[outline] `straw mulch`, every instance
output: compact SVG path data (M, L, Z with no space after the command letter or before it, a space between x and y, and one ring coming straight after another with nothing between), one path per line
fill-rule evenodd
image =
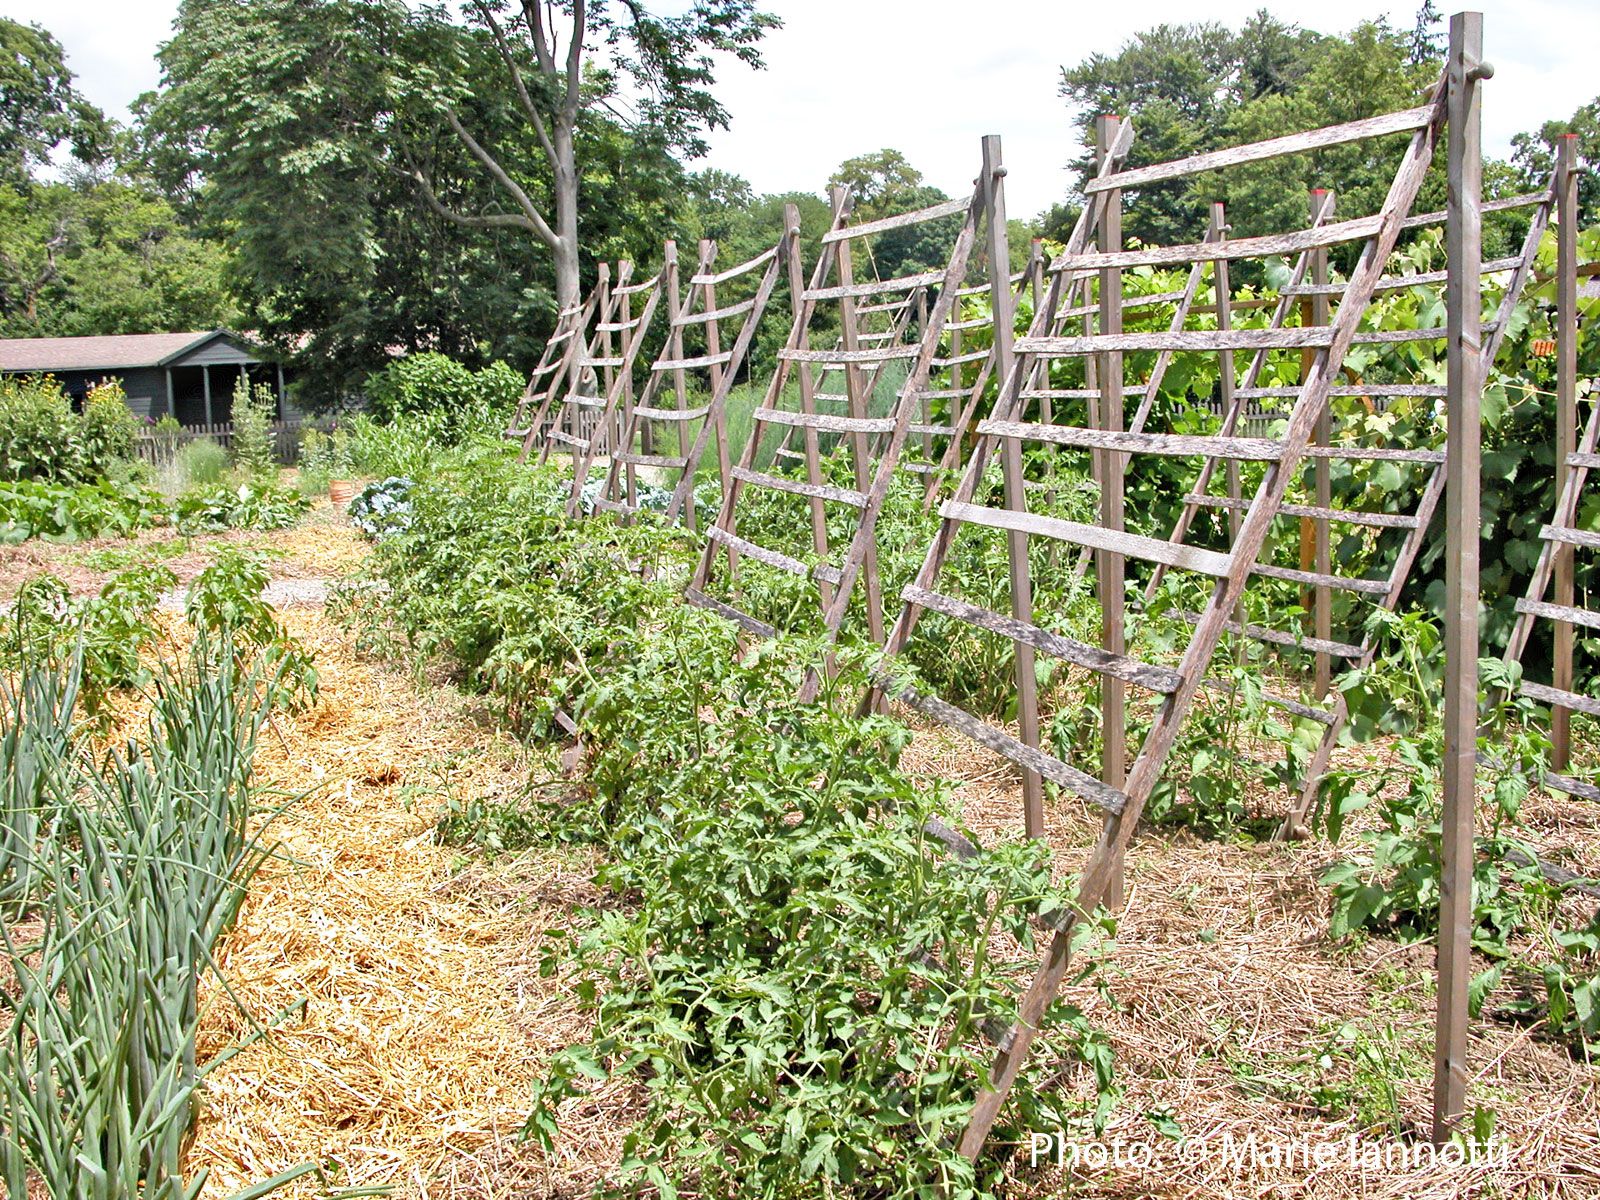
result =
M282 850L256 877L239 924L225 940L219 965L247 1012L263 1023L286 1011L269 1039L249 1045L210 1076L189 1167L210 1170L205 1195L220 1197L303 1162L325 1163L333 1187L392 1186L396 1196L497 1195L496 1178L519 1177L518 1195L556 1194L558 1178L592 1173L588 1158L615 1158L615 1147L594 1151L579 1139L569 1153L583 1162L550 1164L514 1138L528 1114L531 1090L549 1053L581 1035L583 1023L561 980L513 966L538 961L538 931L563 924L569 907L588 901L590 862L575 854L539 856L485 872L435 840L433 824L446 799L503 799L517 794L532 769L515 747L447 689L420 696L409 678L356 656L322 613L289 610L284 620L316 655L322 695L309 713L274 719L281 737L265 734L258 767L263 779L299 797L275 827ZM202 1059L250 1033L233 1000L213 986L203 1021ZM327 1186L310 1176L281 1194L315 1196ZM602 1129L599 1143L621 1136Z
M1407 1136L1429 1128L1432 1084L1433 948L1374 939L1338 946L1327 937L1328 892L1317 877L1341 850L1354 850L1352 833L1339 848L1315 841L1290 846L1217 844L1176 831L1142 829L1129 849L1126 905L1101 973L1105 995L1088 982L1062 993L1112 1038L1124 1096L1100 1142L1123 1145L1122 1165L1028 1169L1025 1138L1017 1173L1022 1194L1034 1196L1151 1197L1275 1196L1341 1200L1353 1196L1418 1200L1461 1196L1590 1197L1600 1194L1600 1090L1596 1070L1532 1028L1492 1017L1472 1023L1469 1102L1491 1109L1507 1152L1504 1164L1466 1168L1386 1166L1365 1156L1402 1145L1382 1128L1362 1129L1349 1113L1355 1095L1382 1110L1380 1077L1394 1075L1395 1099ZM949 731L923 726L907 754L906 767L955 780L965 822L990 838L1021 831L1021 795L1011 772ZM1524 814L1542 849L1561 848L1568 859L1600 867L1596 814L1563 797L1535 797ZM1058 876L1079 870L1101 825L1079 802L1062 801L1047 816ZM1266 1160L1268 1141L1339 1147L1328 1163ZM1067 1095L1092 1096L1086 1069L1066 1061L1058 1077ZM1190 1142L1185 1150L1159 1134L1146 1113L1171 1113ZM1254 1134L1262 1151L1241 1166L1238 1148ZM1594 910L1589 900L1566 913L1577 925ZM1232 1159L1222 1153L1228 1136L1236 1150ZM1346 1139L1360 1137L1353 1157Z

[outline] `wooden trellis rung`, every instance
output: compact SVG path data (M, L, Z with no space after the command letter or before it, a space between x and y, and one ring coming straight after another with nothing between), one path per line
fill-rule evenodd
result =
M895 699L962 732L972 740L984 745L1021 766L1033 771L1110 814L1121 813L1126 803L1126 795L1091 776L1026 744L957 707L934 696L921 694L910 688L905 688L893 694Z
M697 420L706 416L710 411L710 405L681 409L663 408L638 404L634 409L635 416L642 420L649 420L667 422L685 422Z
M866 237L874 234L962 214L968 210L970 200L967 196L941 202L932 206L855 225L848 225L829 230L822 236L822 244L827 245L841 241Z
M643 454L625 451L615 451L612 456L615 461L628 465L674 469L682 469L686 464L686 458L676 456Z
M1164 456L1193 457L1201 456L1229 458L1245 461L1277 461L1282 455L1282 444L1268 439L1217 436L1118 432L1051 425L992 420L985 420L978 424L978 433L1010 439L1034 440L1089 449L1113 450Z
M1327 710L1314 707L1301 701L1263 690L1259 693L1264 703L1302 718L1311 720L1324 725L1332 725L1337 718L1335 714ZM1237 689L1237 684L1230 680L1214 677L1209 677L1204 681L1206 689L1222 693L1234 693Z
M1591 549L1600 549L1600 534L1564 526L1543 525L1540 529L1538 535L1540 539Z
M1169 566L1217 577L1228 576L1232 555L1186 546L1177 546L1165 540L1012 509L998 509L951 499L940 506L942 518L998 529L1036 534L1075 544L1163 563Z
M1178 350L1208 352L1273 349L1311 349L1329 347L1332 335L1330 327L1299 327L1271 329L1241 329L1225 331L1173 331L1065 336L1032 337L1017 339L1017 353L1052 357L1087 356L1119 351Z
M1530 681L1523 681L1520 686L1520 694L1534 700L1545 704L1582 712L1592 716L1600 717L1600 700L1564 689L1556 688Z
M1307 636L1247 623L1241 625L1238 621L1228 621L1224 627L1231 633L1263 642L1286 647L1328 654L1349 659L1361 659L1367 652L1367 647ZM1190 624L1197 624L1201 614L1181 610L1177 615Z
M757 297L752 297L744 301L731 305L709 310L685 312L680 313L671 323L674 327L681 328L712 322L718 322L747 314L756 309Z
M804 578L810 577L814 569L797 558L757 544L727 531L719 526L713 526L707 532L710 541L730 548L743 555L765 563L779 570Z
M741 481L785 493L828 500L864 509L868 501L867 494L858 490L823 484L815 484L782 476L773 475L736 465L732 470L733 477Z
M1519 614L1525 614L1584 626L1590 628L1600 629L1600 614L1587 609L1532 600L1520 597L1515 603L1515 611Z
M875 418L816 413L794 412L773 409L759 414L759 419L764 423L779 424L827 432L873 434L892 432L896 427L896 420L892 417Z
M1257 563L1252 568L1253 575L1311 586L1326 587L1365 594L1386 595L1391 587L1389 580L1376 580L1282 567L1277 565Z
M1425 127L1434 119L1435 105L1426 104L1414 108L1288 135L1255 143L1198 154L1182 160L1118 172L1091 180L1084 189L1086 195L1135 187L1263 160L1361 141L1393 133L1414 131Z
M826 301L876 295L897 291L908 291L943 282L944 271L931 271L908 276L867 282L805 289L801 298L806 301Z
M799 349L783 349L779 351L779 358L792 362L837 364L841 365L878 364L886 361L918 357L919 347L915 345L898 345L872 349L835 349L821 350Z
M1129 251L1089 252L1058 259L1056 265L1063 270L1081 273L1147 266L1178 266L1201 262L1226 261L1272 257L1367 240L1379 229L1380 217L1373 216L1332 223L1287 233L1222 241L1207 241Z
M687 358L669 359L659 359L651 365L651 371L656 372L680 371L699 368L728 365L733 359L733 350Z
M778 635L775 627L706 594L697 588L691 586L685 590L684 598L687 603L714 613L735 624L761 639L772 639Z
M1364 527L1415 529L1420 523L1417 515L1381 513L1294 504L1285 504L1279 507L1279 515L1345 523ZM1247 512L1251 502L1242 498L1189 494L1183 501L1201 506Z
M1169 694L1177 689L1182 679L1175 670L1143 662L1126 655L1115 654L1015 618L912 584L903 589L902 598L907 601L1012 639L1026 643L1056 658L1107 675L1113 676L1160 694Z
M775 245L750 259L717 272L698 272L692 275L688 282L691 287L715 286L740 277L776 259L779 252L779 246Z

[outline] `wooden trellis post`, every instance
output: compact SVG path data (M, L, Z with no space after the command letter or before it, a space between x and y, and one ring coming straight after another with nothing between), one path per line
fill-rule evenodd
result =
M1556 425L1556 494L1564 492L1573 469L1570 459L1575 450L1577 430L1576 393L1577 365L1577 201L1578 177L1575 133L1558 137L1555 188L1557 212L1557 296L1556 331L1557 368ZM1559 691L1573 691L1573 624L1559 619L1554 624L1552 686ZM1571 609L1575 601L1573 544L1554 543L1554 603ZM1570 709L1558 703L1551 708L1551 767L1558 772L1567 772L1571 756Z
M1448 456L1446 494L1446 563L1443 793L1433 1127L1434 1142L1448 1141L1453 1123L1465 1110L1467 1036L1471 941L1477 726L1481 412L1482 374L1479 283L1481 271L1481 143L1479 81L1493 72L1482 60L1482 16L1477 13L1458 13L1451 17L1447 70L1447 270Z
M1120 267L1110 264L1099 271L1098 330L1109 346L1096 361L1100 392L1098 408L1102 428L1110 434L1121 433L1124 423L1124 386L1123 357L1113 341L1123 333L1122 278ZM1097 591L1102 613L1101 647L1112 656L1125 656L1125 562L1113 538L1095 549ZM1101 675L1102 754L1101 781L1119 793L1125 784L1127 767L1126 682L1119 674ZM1127 456L1108 446L1094 452L1099 462L1101 527L1116 534L1125 531L1125 476ZM1122 251L1122 191L1116 187L1105 190L1096 243L1103 256ZM1103 114L1096 119L1096 164L1104 167L1120 134L1121 118ZM1112 867L1105 902L1110 909L1120 908L1123 900L1123 870L1120 854ZM1020 440L1007 438L1005 443L1014 452L1020 452ZM1026 554L1026 534L1019 534L1023 550Z

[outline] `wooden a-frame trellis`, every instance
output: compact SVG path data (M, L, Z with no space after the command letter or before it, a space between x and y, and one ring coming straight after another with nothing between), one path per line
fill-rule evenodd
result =
M504 432L506 438L520 443L519 462L525 462L534 447L541 444L546 431L544 424L552 401L563 394L572 383L575 363L590 354L591 325L598 314L609 309L610 264L602 262L598 266L595 286L581 304L563 309L558 315L556 327L546 344Z
M687 282L687 301L680 283L676 246L668 241L661 283L668 307L669 336L650 369L650 376L636 404L626 391L620 395L623 408L614 445L596 437L575 467L569 515L576 515L585 480L602 453L609 458L603 483L593 502L595 509L630 517L638 512L637 470L642 467L667 471L673 493L664 517L670 523L682 516L688 528L695 528L694 479L709 442L715 442L720 477L725 488L732 471L726 424L726 401L743 366L778 281L779 272L799 238L799 214L792 203L784 208L784 231L776 244L753 259L719 271L715 269L716 243L702 240L695 268ZM733 304L719 305L716 289L757 276L754 294ZM690 385L703 381L710 400L697 408L689 404ZM685 349L685 334L699 328L704 352L691 355ZM660 453L655 440L666 432L676 440L676 453ZM611 429L616 415L610 405L600 416L600 429ZM733 321L731 348L722 349ZM690 424L697 420L701 426L691 437Z
M1600 550L1600 536L1577 526L1589 473L1600 465L1600 402L1595 402L1579 436L1577 414L1577 363L1579 272L1577 236L1579 167L1575 134L1560 137L1553 188L1557 211L1556 310L1554 316L1556 367L1556 507L1550 521L1539 530L1543 545L1525 597L1516 603L1517 619L1503 659L1508 663L1520 662L1536 621L1545 620L1552 624L1552 673L1550 685L1523 679L1520 694L1549 707L1551 723L1551 771L1544 776L1546 785L1583 799L1600 800L1600 786L1571 774L1570 712L1576 711L1600 718L1600 699L1574 690L1574 628L1600 629L1600 613L1576 603L1573 561L1578 550Z
M1357 670L1370 664L1377 651L1376 635L1366 629L1353 641L1333 637L1331 591L1339 588L1369 598L1384 611L1395 612L1443 494L1446 456L1438 451L1409 448L1399 452L1335 442L1331 405L1324 409L1305 463L1314 474L1313 504L1282 504L1278 516L1295 520L1312 537L1313 560L1297 569L1258 563L1255 574L1301 584L1312 593L1313 632L1230 620L1228 633L1277 647L1311 652L1316 666L1311 700L1263 692L1263 700L1294 716L1318 722L1323 728L1280 829L1281 839L1299 835L1349 715L1343 695L1331 686L1333 661L1341 659ZM1510 273L1482 347L1480 369L1486 375L1499 352L1513 311L1533 271L1535 257L1550 216L1554 193L1548 188L1483 204L1482 212L1534 208L1519 254L1482 263L1482 274ZM1338 458L1394 461L1412 466L1424 476L1416 505L1408 512L1368 511L1333 506L1329 465ZM1268 329L1281 329L1298 300L1303 326L1326 326L1330 303L1342 296L1345 284L1328 281L1326 247L1303 250L1275 302ZM1226 510L1233 528L1249 503L1241 496L1237 461L1207 455L1168 541L1181 546L1197 512L1203 508ZM1376 579L1335 576L1333 527L1354 527L1359 538L1387 530L1403 531L1386 576ZM1268 357L1265 349L1252 354L1243 381L1236 384L1229 354L1224 354L1220 382L1223 414L1221 436L1234 436L1251 402L1296 397L1299 388L1257 386ZM1385 384L1356 383L1330 387L1329 396L1443 399L1446 388L1437 384L1398 382ZM1443 283L1446 271L1382 277L1373 288L1375 293ZM1311 228L1332 217L1336 197L1330 189L1311 193ZM1221 262L1216 310L1221 328L1229 327L1225 262ZM1445 212L1408 216L1401 227L1407 230L1444 222ZM1147 602L1157 591L1167 567L1157 563L1144 590ZM1209 490L1219 470L1226 472L1227 495L1216 495ZM1443 330L1402 331L1407 341L1417 335L1443 337ZM1220 206L1214 206L1213 229L1220 224Z
M982 171L971 195L857 225L848 224L849 193L835 191L831 226L809 284L804 281L797 246L788 263L791 295L796 298L791 332L764 398L754 413L752 433L732 474L725 500L685 594L686 602L716 612L758 636L771 637L776 631L770 624L707 591L720 558L731 580L742 558L815 582L824 634L829 643L838 637L858 577L864 577L869 633L877 642L883 639L881 595L876 560L875 526L938 353L943 332L965 280L980 224L986 227L998 329L1010 323L1002 165L998 136L984 138ZM854 250L865 239L884 232L965 214L946 267L903 277L859 283L854 280ZM814 564L739 536L737 521L741 499L747 486L802 497L809 511ZM880 305L930 287L939 289L917 343L861 346L857 337L857 302ZM805 470L804 479L755 469L763 432L774 426L793 427L801 432ZM869 389L878 366L898 358L911 364L888 417L868 416ZM821 434L845 434L854 470L853 488L824 483L818 440ZM830 559L826 505L845 506L857 515L846 553L836 566ZM839 305L843 345L835 349L811 349L810 328L822 303ZM818 411L817 372L830 366L842 368L848 415ZM798 408L784 407L791 372L798 382ZM814 671L805 684L805 694L814 695L821 679ZM872 437L883 438L873 454Z
M1103 164L1121 129L1113 117L1099 121L1102 171L1087 187L1101 249L1069 253L1052 265L1052 297L1085 272L1098 273L1098 333L1079 337L1050 334L1051 312L1037 313L1028 335L1000 354L1004 382L994 417L978 424L979 439L954 496L942 504L940 526L886 644L891 657L905 649L920 613L927 608L1010 638L1017 651L1021 737L1014 737L933 696L918 694L887 677L880 682L914 707L950 725L1103 810L1105 824L1080 878L1074 906L1056 920L1042 963L999 1050L960 1142L963 1154L978 1156L1066 973L1076 926L1117 890L1124 851L1208 672L1300 462L1308 455L1341 366L1352 345L1374 338L1359 328L1434 156L1441 129L1448 127L1447 324L1449 439L1443 862L1434 1135L1442 1139L1463 1107L1476 709L1478 432L1481 371L1479 303L1481 191L1477 81L1491 73L1481 61L1481 16L1453 16L1447 71L1425 104L1411 110L1134 170L1110 171ZM1403 131L1412 135L1379 213L1286 234L1124 251L1120 224L1122 189ZM1123 334L1120 271L1130 267L1258 258L1354 242L1363 245L1338 311L1327 327ZM1310 362L1281 438L1195 437L1123 431L1123 353L1140 350L1230 353L1274 349L1309 351ZM1130 533L1123 526L1122 474L1125 456L1137 453L1261 462L1264 474L1224 554ZM1213 591L1176 669L1139 661L1123 647L1123 559L1127 555L1212 578ZM1089 669L1102 676L1103 774L1100 779L1039 749L1033 656L1036 650ZM1036 624L1028 575L1027 539L1042 536L1094 550L1103 614L1102 645L1081 643ZM1019 449L1025 439L1089 451L1099 458L1101 523L1088 525L1028 512ZM1011 613L1004 616L934 590L958 531L968 524L1006 532L1011 553ZM1040 359L1096 357L1102 399L1094 429L1030 421L1028 388ZM1121 761L1125 688L1129 683L1163 697L1127 775ZM998 450L1005 474L1005 509L972 502L989 461ZM1042 810L1025 812L1030 833L1042 830Z
M566 386L544 433L537 462L546 463L557 445L569 447L574 465L575 486L572 494L577 495L576 475L595 441L613 442L618 434L614 427L620 404L631 408L634 370L662 295L663 272L637 283L632 282L632 263L624 260L618 264L617 275L597 313L593 337L573 363ZM642 307L635 316L633 308L634 297L643 296ZM543 426L543 410L534 420L535 428ZM612 337L616 335L619 343L613 350Z

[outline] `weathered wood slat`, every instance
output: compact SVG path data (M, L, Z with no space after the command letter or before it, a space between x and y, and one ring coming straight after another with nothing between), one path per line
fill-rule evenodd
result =
M591 445L588 440L574 436L558 429L549 429L545 435L548 440L572 446L578 449L587 451Z
M890 292L924 287L942 282L944 271L931 271L912 275L882 280L827 287L806 289L801 298L811 301L839 300L849 298L882 294Z
M1229 621L1224 626L1229 632L1269 644L1323 653L1352 660L1359 660L1365 656L1366 650L1361 646L1307 636L1247 623L1242 625L1236 621ZM1183 610L1177 615L1190 624L1197 624L1200 618L1199 614Z
M1124 311L1180 302L1188 291L1184 289L1133 297L1123 301ZM1090 304L1061 310L1056 314L1057 321L1099 314L1099 304Z
M1591 610L1520 598L1515 603L1515 612L1592 628L1600 629L1600 614Z
M1251 574L1312 586L1323 586L1366 594L1383 595L1389 591L1388 581L1348 577L1281 567L1275 565L1258 563L1253 566Z
M719 526L714 525L707 532L708 538L741 554L783 571L808 579L813 570L800 560L778 551L760 545L731 533Z
M980 317L966 320L947 323L943 328L947 332L963 331L976 328L987 328L993 323L991 317Z
M1093 335L1027 337L1016 339L1016 352L1048 356L1076 356L1118 351L1162 350L1205 351L1321 348L1331 345L1332 333L1329 327L1237 329L1225 331L1170 331Z
M1264 703L1303 718L1325 725L1331 725L1337 719L1333 713L1290 698L1263 691L1260 696ZM1204 682L1206 689L1221 693L1230 693L1237 689L1232 681L1215 677L1208 677Z
M535 377L540 377L558 369L567 364L559 357L551 361L540 365L534 368L530 374Z
M1240 146L1202 153L1185 159L1112 173L1090 181L1083 187L1086 194L1133 187L1219 169L1423 128L1431 121L1434 111L1432 104L1294 134Z
M1538 536L1544 540L1592 549L1600 549L1600 534L1561 526L1543 525Z
M1568 466L1581 467L1588 469L1600 468L1600 454L1576 452L1567 456Z
M673 326L681 328L686 326L730 319L752 311L756 302L755 296L740 303L705 311L681 314L672 322Z
M1278 510L1281 515L1327 520L1375 528L1398 528L1413 529L1419 524L1415 515L1380 513L1292 504L1283 504ZM1184 497L1185 502L1213 508L1247 511L1251 500L1207 495L1190 494Z
M716 273L704 273L692 275L688 281L691 286L717 285L737 278L764 265L775 257L778 247L774 245L755 257Z
M875 364L893 360L915 358L921 348L915 344L853 350L839 349L813 350L783 349L779 351L779 357L787 361L821 363L858 364L870 363Z
M657 284L660 276L656 276L645 281L635 284L615 286L611 289L614 296L638 294L653 289Z
M1518 194L1510 197L1484 202L1480 208L1481 213L1489 213L1503 211L1550 202L1552 193L1548 187L1542 191ZM1447 218L1447 213L1441 210L1412 215L1406 218L1400 224L1400 229L1405 230L1443 223Z
M1077 273L1129 267L1185 265L1197 262L1247 259L1293 254L1306 250L1333 246L1368 238L1378 231L1379 217L1373 216L1324 224L1314 228L1264 236L1220 241L1191 243L1129 251L1092 252L1063 256L1056 264L1059 268Z
M770 640L778 635L774 627L714 598L691 586L685 590L684 598L687 603L714 613L738 625L756 636Z
M1379 280L1375 286L1374 291L1391 291L1445 282L1449 276L1447 270L1387 277ZM1342 282L1323 284L1302 284L1283 288L1279 294L1289 296L1342 295L1347 285ZM1481 268L1481 274L1493 274L1517 268L1523 262L1520 256L1485 261Z
M1600 717L1600 701L1587 696L1525 680L1520 687L1521 694L1538 702Z
M908 425L908 432L912 434L935 435L949 435L955 432L954 427L949 425L920 423L913 422Z
M705 417L710 410L708 405L682 409L673 409L639 405L633 411L637 419L670 422L680 422L696 420Z
M772 423L804 428L813 428L824 432L873 434L893 432L895 424L894 418L860 418L831 414L795 412L781 409L766 409L758 412L755 418L764 423Z
M664 372L727 365L732 359L734 353L730 350L719 353L678 359L657 359L651 366L652 372Z
M1387 397L1410 397L1441 398L1447 393L1443 385L1398 384L1376 384L1372 385L1340 385L1329 389L1329 396ZM1242 399L1271 398L1297 398L1302 390L1297 386L1236 388L1235 397Z
M1087 448L1182 457L1216 457L1250 461L1277 461L1281 456L1282 446L1273 440L1238 437L1116 432L1047 424L984 420L977 427L979 434Z
M623 366L627 362L625 357L617 356L603 358L583 357L579 359L577 365L581 368L614 368Z
M658 467L668 469L682 469L686 464L686 458L679 456L671 456L640 454L628 452L617 452L612 456L616 461L633 466Z
M593 326L594 332L618 332L630 330L636 328L640 322L640 318L636 317L627 321L611 321L598 323Z
M1026 644L1062 660L1122 679L1161 694L1169 694L1177 689L1181 679L1176 671L1143 662L1125 655L1115 654L1044 629L1038 626L913 584L905 587L901 593L904 600Z
M1230 562L1229 555L1130 533L1014 510L1004 510L950 500L941 505L941 517L1003 530L1016 530L1104 550L1218 577L1227 575Z
M982 361L988 358L992 351L984 349L965 353L946 358L933 358L932 367L936 369L943 369Z
M1592 783L1577 779L1571 776L1555 772L1547 772L1544 778L1544 783L1548 787L1576 797L1594 802L1600 802L1600 788Z
M1373 448L1355 447L1340 445L1322 446L1313 444L1306 447L1302 457L1340 459L1355 461L1387 461L1442 465L1445 461L1445 454L1441 451L1413 450L1383 447Z
M932 399L964 399L970 395L970 389L963 388L959 389L919 389L916 394L919 398Z
M740 481L786 493L829 500L859 508L864 507L867 501L866 494L857 490L822 484L814 484L784 476L774 475L735 465L731 470L732 476Z
M943 202L924 208L854 225L845 225L825 233L821 240L824 245L864 237L891 230L965 213L973 201L969 196Z
M895 697L911 707L948 725L1020 766L1033 771L1113 815L1121 811L1127 800L1123 793L1080 771L1023 743L966 712L935 697L905 689Z

